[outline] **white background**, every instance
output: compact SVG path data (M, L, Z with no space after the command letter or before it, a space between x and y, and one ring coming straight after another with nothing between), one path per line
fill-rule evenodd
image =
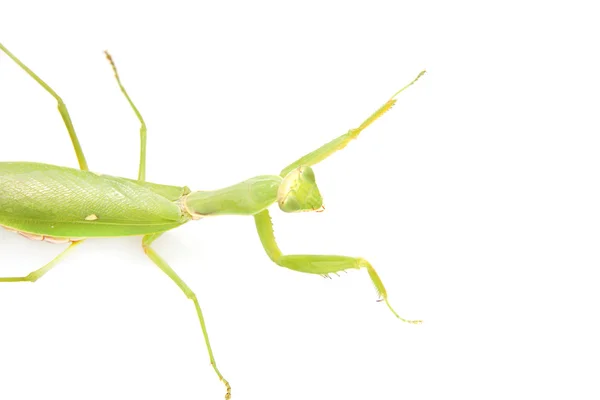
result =
M199 2L63 1L37 2L0 0L0 40L44 79L65 99L92 170L134 178L138 161L138 123L118 89L101 51L111 50L123 81L149 125L148 180L211 190L260 174L278 173L283 166L357 125L425 67L429 73L400 97L397 105L346 149L314 168L328 210L321 214L284 215L273 208L275 231L283 251L364 256L376 267L400 316L425 320L421 327L400 323L377 299L365 271L353 271L331 280L289 271L272 264L263 252L251 218L225 217L191 223L162 237L154 247L199 295L218 365L233 387L233 399L320 399L565 398L599 398L598 247L600 240L599 77L597 12L585 2L478 2L363 2L362 7L342 2L306 2L284 5L279 2ZM143 254L139 238L88 241L38 283L0 285L0 398L14 400L53 399L221 399L225 392L209 365L193 306ZM45 162L75 167L77 163L53 99L4 55L0 53L0 160ZM5 231L0 233L0 276L24 275L49 261L63 246L32 242Z

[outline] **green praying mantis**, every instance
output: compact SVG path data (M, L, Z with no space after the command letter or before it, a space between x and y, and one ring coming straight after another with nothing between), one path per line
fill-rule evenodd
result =
M147 182L145 178L147 129L144 120L122 84L114 62L109 53L104 52L113 70L118 85L141 125L140 131L141 145L138 179L133 179L104 175L90 171L65 104L59 95L4 46L0 44L1 50L56 99L59 111L69 134L79 165L79 169L29 162L0 162L0 227L16 232L30 239L69 244L67 248L47 264L23 277L1 277L0 282L34 282L41 278L72 250L88 239L102 237L142 236L142 247L147 256L173 281L194 304L212 367L226 389L225 399L231 399L231 386L218 369L211 347L203 314L196 295L168 264L152 247L152 243L164 233L188 222L208 216L231 215L246 215L254 218L258 235L266 253L275 264L295 271L325 276L349 269L366 269L380 298L397 318L405 322L416 324L422 321L404 319L397 314L389 303L386 289L374 268L366 259L336 255L283 254L276 241L268 208L276 202L283 212L290 213L323 210L322 199L312 167L344 147L395 104L398 95L418 80L426 71L420 72L415 79L399 90L357 128L353 129L288 165L277 175L260 175L222 189L210 191L192 191L187 187L172 186Z

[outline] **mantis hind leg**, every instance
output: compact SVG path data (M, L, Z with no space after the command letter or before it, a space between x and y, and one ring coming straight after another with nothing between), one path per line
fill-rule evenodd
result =
M227 380L222 375L218 369L213 355L204 319L198 300L195 294L179 276L175 272L150 246L161 234L152 234L144 236L142 243L143 248L148 257L181 289L188 299L192 300L195 306L208 352L211 364L218 377L224 384L226 388L226 392L225 399L228 400L231 398L231 388Z
M147 131L146 125L141 114L129 96L126 90L122 84L118 73L116 67L115 63L111 55L106 50L105 52L106 58L110 63L112 67L114 74L120 89L123 94L126 98L129 104L133 110L141 125L140 130L140 138L141 142L140 149L140 160L138 176L138 181L145 181L146 165L146 153Z
M271 219L268 210L264 210L254 216L257 229L260 239L265 250L270 259L278 265L300 272L316 274L326 276L332 273L336 273L348 269L358 269L363 268L367 269L369 275L382 301L384 301L393 314L399 319L405 322L416 324L423 322L419 320L408 320L399 316L389 303L386 290L381 280L375 270L368 261L364 259L345 256L333 255L283 255L278 246L275 239Z
M66 106L61 97L48 85L31 70L25 65L5 47L0 42L0 49L6 54L28 74L32 78L56 99L58 110L63 120L68 132L78 160L79 166L81 170L88 170L88 166L79 141L74 129L72 121Z
M26 276L22 277L0 277L0 282L35 282L43 276L49 271L68 253L75 247L84 241L77 241L72 243L67 248L46 265L32 272Z
M283 178L290 172L295 169L302 166L311 166L324 160L337 151L343 149L351 140L356 139L361 132L386 112L393 107L397 100L396 96L416 82L426 71L421 71L417 77L398 91L383 105L369 117L357 128L349 130L346 134L341 135L328 143L302 157L282 170L280 174Z

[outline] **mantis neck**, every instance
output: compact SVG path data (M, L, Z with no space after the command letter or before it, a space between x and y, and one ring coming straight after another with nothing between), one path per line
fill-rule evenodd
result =
M193 192L183 197L182 203L186 211L191 215L193 219L199 219L205 216L230 215L254 215L264 210L277 200L277 192L282 180L281 176L271 175L261 175L222 189L211 191L199 191Z

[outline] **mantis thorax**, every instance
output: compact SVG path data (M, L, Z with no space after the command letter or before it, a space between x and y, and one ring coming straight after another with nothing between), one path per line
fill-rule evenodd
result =
M237 184L213 191L196 191L184 196L181 200L182 207L194 220L206 216L229 215L254 215L264 210L274 203L278 203L281 210L285 212L318 211L322 210L322 197L316 184L314 174L311 168L302 166L293 170L283 178L276 175L263 175L251 178Z

